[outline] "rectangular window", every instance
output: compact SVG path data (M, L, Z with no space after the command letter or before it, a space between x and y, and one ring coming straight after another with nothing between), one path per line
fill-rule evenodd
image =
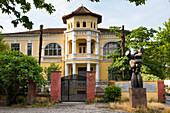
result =
M27 43L27 54L28 56L32 55L32 43Z
M86 53L86 43L79 43L79 53Z
M87 47L83 47L83 53L86 53L86 50L85 52L86 48Z
M20 43L11 43L11 50L20 51Z

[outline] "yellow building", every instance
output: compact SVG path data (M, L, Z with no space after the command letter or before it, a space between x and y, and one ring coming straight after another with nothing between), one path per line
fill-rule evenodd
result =
M98 24L102 23L102 16L95 13L93 13L83 6L81 6L76 10L69 14L62 17L63 23L67 25L67 28L53 28L43 29L42 55L41 64L42 67L48 67L52 62L58 64L62 67L61 72L62 70L62 76L67 76L72 74L76 74L86 76L86 71L96 71L96 82L107 81L108 79L108 67L112 64L112 60L104 59L104 57L115 49L117 49L117 45L113 43L120 39L117 38L115 34L108 29L98 28ZM27 55L31 55L38 59L39 51L39 40L40 34L39 36L40 30L35 30L33 31L19 32L15 33L11 33L3 34L5 43L9 43L11 50L17 50L22 52Z

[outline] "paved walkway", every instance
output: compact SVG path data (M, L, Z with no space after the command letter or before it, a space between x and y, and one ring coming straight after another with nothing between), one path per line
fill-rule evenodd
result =
M65 102L61 103L57 105L53 108L24 108L8 107L0 107L0 113L121 113L123 112L119 112L108 110L107 109L109 106L110 105L106 103L102 103L92 104L87 105L83 102ZM105 107L106 109L104 109Z

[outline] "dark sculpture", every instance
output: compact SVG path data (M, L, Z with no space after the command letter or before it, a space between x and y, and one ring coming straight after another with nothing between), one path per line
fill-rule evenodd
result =
M142 54L144 53L144 49L142 48L137 52L139 53L135 55L131 55L130 51L128 51L126 52L126 56L131 59L130 61L130 65L132 69L132 71L131 84L132 88L143 88L143 82L142 78L140 74L140 68L142 67L142 63L143 63L141 59L142 59Z

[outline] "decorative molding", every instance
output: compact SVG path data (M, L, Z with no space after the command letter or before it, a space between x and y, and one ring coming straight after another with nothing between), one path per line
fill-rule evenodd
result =
M90 63L88 62L74 62L77 64L85 64ZM65 64L73 64L73 62L65 62ZM98 64L100 63L94 62L90 62L91 65L92 64Z
M63 61L41 61L41 63L61 63L65 61Z
M111 40L103 42L102 46L101 47L101 56L103 56L103 48L107 43L112 42L118 42L115 40Z
M87 61L91 61L91 60L95 61L99 61L99 59L95 58L70 58L72 59L67 59L64 61L80 61L78 60Z
M42 56L44 56L44 50L47 45L51 43L57 43L62 49L61 56L65 55L64 54L64 50L63 46L60 42L54 41L49 41L51 42L46 42L42 47Z
M100 39L120 39L115 35L100 35Z

